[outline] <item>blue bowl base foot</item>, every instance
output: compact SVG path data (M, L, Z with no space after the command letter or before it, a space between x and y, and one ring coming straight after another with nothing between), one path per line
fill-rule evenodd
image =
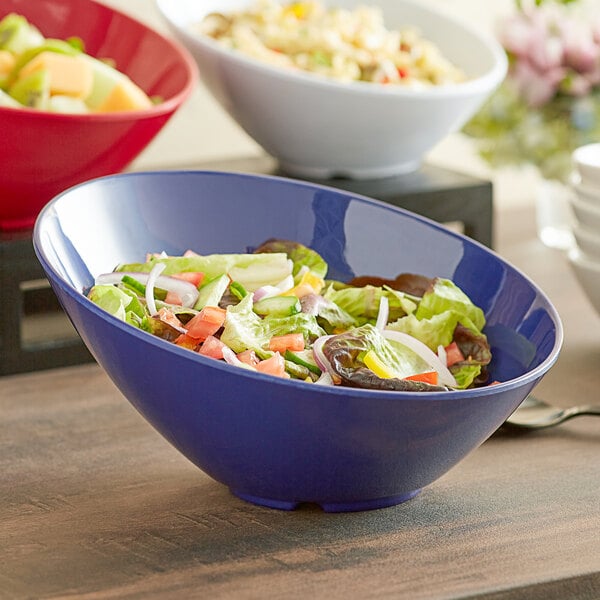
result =
M260 497L231 489L232 494L245 501L262 506L275 509L291 511L297 509L300 505L311 504L320 506L324 512L332 513L341 512L351 512L373 510L393 506L408 501L417 495L422 490L418 489L402 494L380 498L350 502L323 502L301 501L289 501Z

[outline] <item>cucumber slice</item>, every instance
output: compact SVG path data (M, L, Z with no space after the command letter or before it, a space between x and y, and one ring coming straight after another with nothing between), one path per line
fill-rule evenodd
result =
M206 306L218 306L220 301L228 287L230 282L229 277L225 274L223 274L203 285L199 290L199 295L193 309L200 310Z
M308 350L296 352L285 350L284 358L289 361L297 364L306 368L313 373L317 375L321 375L321 370L316 363L313 358L312 351Z
M242 300L248 293L248 292L242 284L236 281L232 281L229 287L230 291L238 300Z
M300 300L295 296L275 296L271 297L265 298L253 304L253 309L255 313L262 317L269 316L274 316L281 317L290 316L299 313L301 310Z

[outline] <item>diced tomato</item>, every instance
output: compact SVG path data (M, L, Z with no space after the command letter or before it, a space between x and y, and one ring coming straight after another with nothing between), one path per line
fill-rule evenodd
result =
M213 335L223 326L226 315L226 310L219 307L208 306L204 308L187 323L186 327L188 335L199 340L205 340L209 335Z
M181 306L183 303L181 297L175 292L169 291L168 290L164 301L168 304L177 305Z
M401 79L408 77L409 73L408 68L402 67L398 67L397 70L398 74Z
M180 273L176 273L171 275L171 277L189 282L190 283L197 287L201 284L204 278L204 272L182 272Z
M258 364L259 360L256 354L253 350L246 350L236 355L238 356L236 357L242 362L249 365L254 367Z
M208 357L213 358L220 360L223 359L223 349L226 345L213 335L209 335L199 348L198 352L203 355Z
M446 364L448 367L454 364L464 361L465 359L461 351L456 342L452 342L452 343L445 347L446 357Z
M286 378L290 377L285 371L285 362L283 356L279 352L275 352L273 356L267 359L260 361L256 366L257 371L264 373Z
M186 334L182 334L174 340L174 344L191 350L195 350L198 345L199 341L197 339L193 338Z
M159 320L173 327L178 328L183 328L183 324L179 319L172 311L167 308L163 307L158 311L157 316Z
M269 350L283 354L284 354L286 350L295 351L299 351L304 350L305 346L304 337L302 333L292 333L279 336L273 336L269 342Z
M437 371L430 371L409 376L404 378L405 380L416 381L425 383L433 385L438 385L438 375Z

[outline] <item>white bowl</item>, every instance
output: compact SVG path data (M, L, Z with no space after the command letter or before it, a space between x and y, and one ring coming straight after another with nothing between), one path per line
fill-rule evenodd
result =
M574 191L577 196L581 201L590 205L600 207L600 186L587 185L581 182L575 184L572 186Z
M600 315L600 261L594 261L585 256L578 248L572 248L568 255L569 262L574 273L579 283L586 294L590 302L594 307L597 313Z
M574 239L578 247L582 254L591 260L600 261L600 231L596 232L591 231L576 225L572 231Z
M577 196L573 196L571 199L571 206L576 222L579 226L579 227L597 235L600 235L600 205L597 206L588 202L582 200Z
M241 52L226 49L216 41L193 31L193 26L201 21L206 14L216 11L224 13L250 6L250 0L156 0L158 8L174 34L190 51L198 63L202 80L218 101L247 133L280 163L282 170L293 175L322 178L338 176L365 178L389 176L411 171L417 168L428 151L448 134L460 129L504 78L507 66L505 53L495 39L457 19L414 0L384 0L379 2L388 29L409 25L417 26L424 37L438 45L446 57L465 72L469 78L467 82L419 90L361 82L342 83L307 73L278 68L248 57ZM337 7L349 9L364 3L359 0L331 0Z
M577 148L573 153L572 157L575 168L581 179L581 183L586 186L596 186L600 187L600 143L592 143Z

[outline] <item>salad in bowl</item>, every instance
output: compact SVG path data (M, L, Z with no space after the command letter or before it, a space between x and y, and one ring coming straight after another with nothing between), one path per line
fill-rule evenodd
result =
M143 263L121 264L112 272L99 275L86 295L99 306L133 326L202 355L247 369L316 384L394 391L445 391L487 385L491 350L484 333L485 313L450 279L405 273L392 280L360 276L346 283L327 278L328 264L317 252L295 241L270 239L248 253L201 255L189 250L181 256L151 253Z

